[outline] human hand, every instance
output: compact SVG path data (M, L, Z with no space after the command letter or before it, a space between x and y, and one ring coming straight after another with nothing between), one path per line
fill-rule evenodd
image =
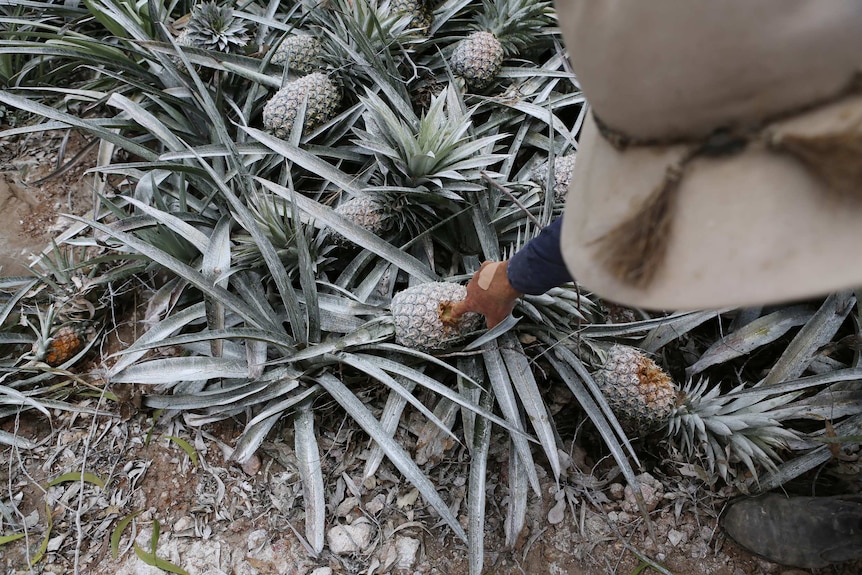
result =
M473 276L467 286L467 294L465 299L453 305L451 312L452 319L456 319L465 313L473 312L485 315L487 327L492 328L501 322L511 313L516 301L522 294L514 289L509 282L507 275L507 261L497 262L487 261L482 263L479 269Z

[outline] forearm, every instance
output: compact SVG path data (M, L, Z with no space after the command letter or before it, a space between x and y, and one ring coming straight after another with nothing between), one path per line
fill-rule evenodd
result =
M509 259L507 273L509 282L514 289L522 293L535 295L542 294L552 288L571 281L573 279L563 260L560 245L560 236L562 216L542 230L539 234Z

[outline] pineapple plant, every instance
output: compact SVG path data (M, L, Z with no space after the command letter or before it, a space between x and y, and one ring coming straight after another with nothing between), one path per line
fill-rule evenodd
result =
M271 63L282 66L299 75L306 75L321 69L325 66L323 44L314 34L300 33L287 36L275 50L271 59Z
M232 7L226 6L219 6L214 0L196 5L193 9L186 25L177 37L177 43L183 46L228 53L244 48L248 42L248 36L245 22L233 15Z
M475 23L476 30L458 42L449 59L449 64L454 74L462 78L470 89L480 90L490 85L500 72L504 58L512 56L534 43L542 28L549 24L550 2L537 2L530 0L482 0L483 10L476 16Z
M615 344L606 353L605 364L592 376L625 429L639 433L666 429L666 438L678 440L682 452L689 458L698 454L704 457L710 472L717 470L723 480L736 473L734 464L742 462L756 478L758 465L773 471L780 460L777 450L786 447L788 441L798 439L798 435L770 416L771 411L795 399L795 394L778 394L772 397L735 397L721 394L720 386L710 387L707 380L690 381L680 389L666 372L636 347ZM740 386L732 391L739 391L745 386Z
M392 298L391 309L394 325L396 342L406 347L421 351L437 351L445 349L464 336L482 326L482 316L474 313L468 313L455 320L450 315L454 303L461 301L466 297L466 286L449 282L430 282L416 285L399 292Z
M306 106L302 131L307 132L325 123L335 116L341 101L341 90L324 72L315 72L289 82L267 101L263 109L263 123L265 128L276 136L283 139L288 137L301 106L306 101Z
M544 162L536 168L533 174L533 179L545 187L550 182L554 197L555 203L563 203L567 195L572 172L575 164L576 154L572 153L554 158L553 173L550 173L550 162Z

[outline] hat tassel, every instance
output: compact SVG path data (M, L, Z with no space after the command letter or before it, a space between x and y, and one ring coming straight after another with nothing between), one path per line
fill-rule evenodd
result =
M843 132L823 135L805 136L785 134L772 137L769 141L769 146L773 150L790 154L806 167L808 171L823 181L830 191L842 198L862 200L862 133L857 129L851 129Z
M639 211L596 240L598 244L598 256L610 272L622 282L635 287L643 288L651 282L665 259L672 227L672 217L683 172L682 166L676 165L668 167L662 182L646 199Z

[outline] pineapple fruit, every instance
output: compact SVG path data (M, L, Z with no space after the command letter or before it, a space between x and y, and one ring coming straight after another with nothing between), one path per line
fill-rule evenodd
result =
M392 221L389 213L383 203L374 198L369 195L362 195L350 199L337 206L334 211L343 217L356 224L366 230L376 235L380 235L391 227Z
M433 21L433 14L426 0L393 0L390 5L390 9L393 14L407 14L412 17L408 28L416 30L423 34L428 34Z
M799 439L796 433L783 427L769 412L793 400L793 394L759 396L753 395L734 397L721 394L720 386L709 387L708 381L690 382L679 390L669 375L637 348L614 344L607 352L603 367L593 374L594 379L625 430L643 433L664 428L668 438L675 439L686 457L699 455L704 458L710 471L717 471L724 480L736 473L734 464L743 463L755 478L759 465L772 471L780 460L777 450L785 447L789 441ZM743 385L733 391L741 391Z
M572 172L575 164L576 154L572 153L554 158L554 164L553 175L549 174L550 162L544 162L533 172L533 179L537 181L544 186L551 180L555 203L563 203L567 195Z
M314 72L295 80L289 82L266 103L263 110L263 123L265 128L279 138L287 138L291 131L294 121L303 102L307 100L303 127L303 132L312 130L334 117L341 101L340 89L324 72Z
M46 337L42 333L32 347L30 357L35 361L41 361L52 367L56 367L65 363L82 350L92 330L86 325L65 325L58 328Z
M413 286L398 293L392 298L391 309L394 322L396 342L408 348L426 352L443 350L468 333L480 328L482 324L482 315L468 312L456 320L450 316L452 305L466 297L466 286L448 282L431 282Z
M246 24L241 20L233 15L232 10L229 6L220 6L215 2L204 2L194 7L191 13L187 24L177 37L177 43L183 46L228 53L238 50L246 46L248 39Z
M483 12L476 17L477 30L458 42L450 57L449 64L454 74L464 79L467 86L473 89L482 89L490 85L499 73L505 57L514 55L535 41L540 29L547 25L550 3L530 0L483 0Z
M323 44L318 38L310 34L293 34L284 39L274 52L270 63L283 66L300 75L307 75L324 67Z

